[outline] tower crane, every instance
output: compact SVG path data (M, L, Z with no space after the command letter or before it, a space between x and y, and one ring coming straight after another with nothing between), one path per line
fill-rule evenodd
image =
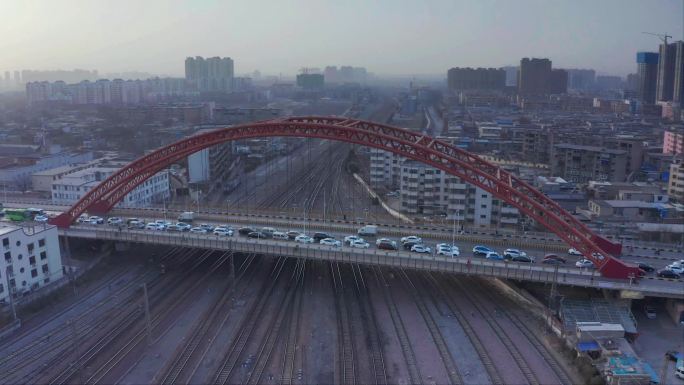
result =
M641 33L659 37L663 42L666 46L667 44L667 40L668 38L672 38L672 36L665 34L660 34L648 32L643 32Z

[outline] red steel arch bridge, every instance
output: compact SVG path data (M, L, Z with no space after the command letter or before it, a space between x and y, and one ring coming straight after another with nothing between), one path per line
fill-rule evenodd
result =
M592 261L604 277L628 279L638 277L639 269L616 258L621 252L621 245L610 241L595 233L552 200L530 185L509 172L477 156L446 142L415 132L387 125L356 119L342 117L304 116L262 121L223 128L185 138L158 149L128 164L92 189L64 213L51 219L50 223L62 228L68 227L83 213L104 213L109 211L128 193L141 183L169 165L203 149L228 141L264 137L296 137L335 140L381 149L418 161L442 170L484 190L511 205L557 235Z

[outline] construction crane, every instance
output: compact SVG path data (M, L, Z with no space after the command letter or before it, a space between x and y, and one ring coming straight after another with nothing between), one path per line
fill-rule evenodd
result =
M667 44L667 40L668 38L672 38L672 36L665 34L660 34L647 32L643 32L641 33L659 37L663 42L666 46Z

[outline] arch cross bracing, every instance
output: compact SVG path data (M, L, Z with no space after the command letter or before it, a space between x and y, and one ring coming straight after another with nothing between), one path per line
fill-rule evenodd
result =
M605 277L625 279L638 274L638 268L627 264L614 257L620 254L621 246L597 235L555 202L522 180L497 166L444 141L404 129L362 120L339 117L304 116L283 118L240 125L218 129L185 138L161 148L138 159L123 167L86 194L68 210L50 221L60 227L68 227L84 212L101 213L109 211L128 193L145 180L169 165L198 151L227 141L263 137L298 137L337 140L377 148L419 161L442 170L484 190L513 206L557 235L590 259Z

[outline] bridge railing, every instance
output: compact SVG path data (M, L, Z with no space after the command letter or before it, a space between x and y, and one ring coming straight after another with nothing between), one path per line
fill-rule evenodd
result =
M639 283L631 281L604 279L595 269L584 269L503 262L486 260L481 258L451 257L419 254L401 251L390 251L374 249L363 249L337 248L315 244L304 244L266 239L254 239L238 237L223 237L184 233L177 233L109 228L77 227L60 230L60 235L86 238L127 242L159 244L172 246L221 250L275 256L288 256L313 260L332 261L413 269L459 274L487 276L508 279L548 283L555 282L559 284L598 288L636 290L655 294L684 297L681 291L681 282L674 283L646 280Z

